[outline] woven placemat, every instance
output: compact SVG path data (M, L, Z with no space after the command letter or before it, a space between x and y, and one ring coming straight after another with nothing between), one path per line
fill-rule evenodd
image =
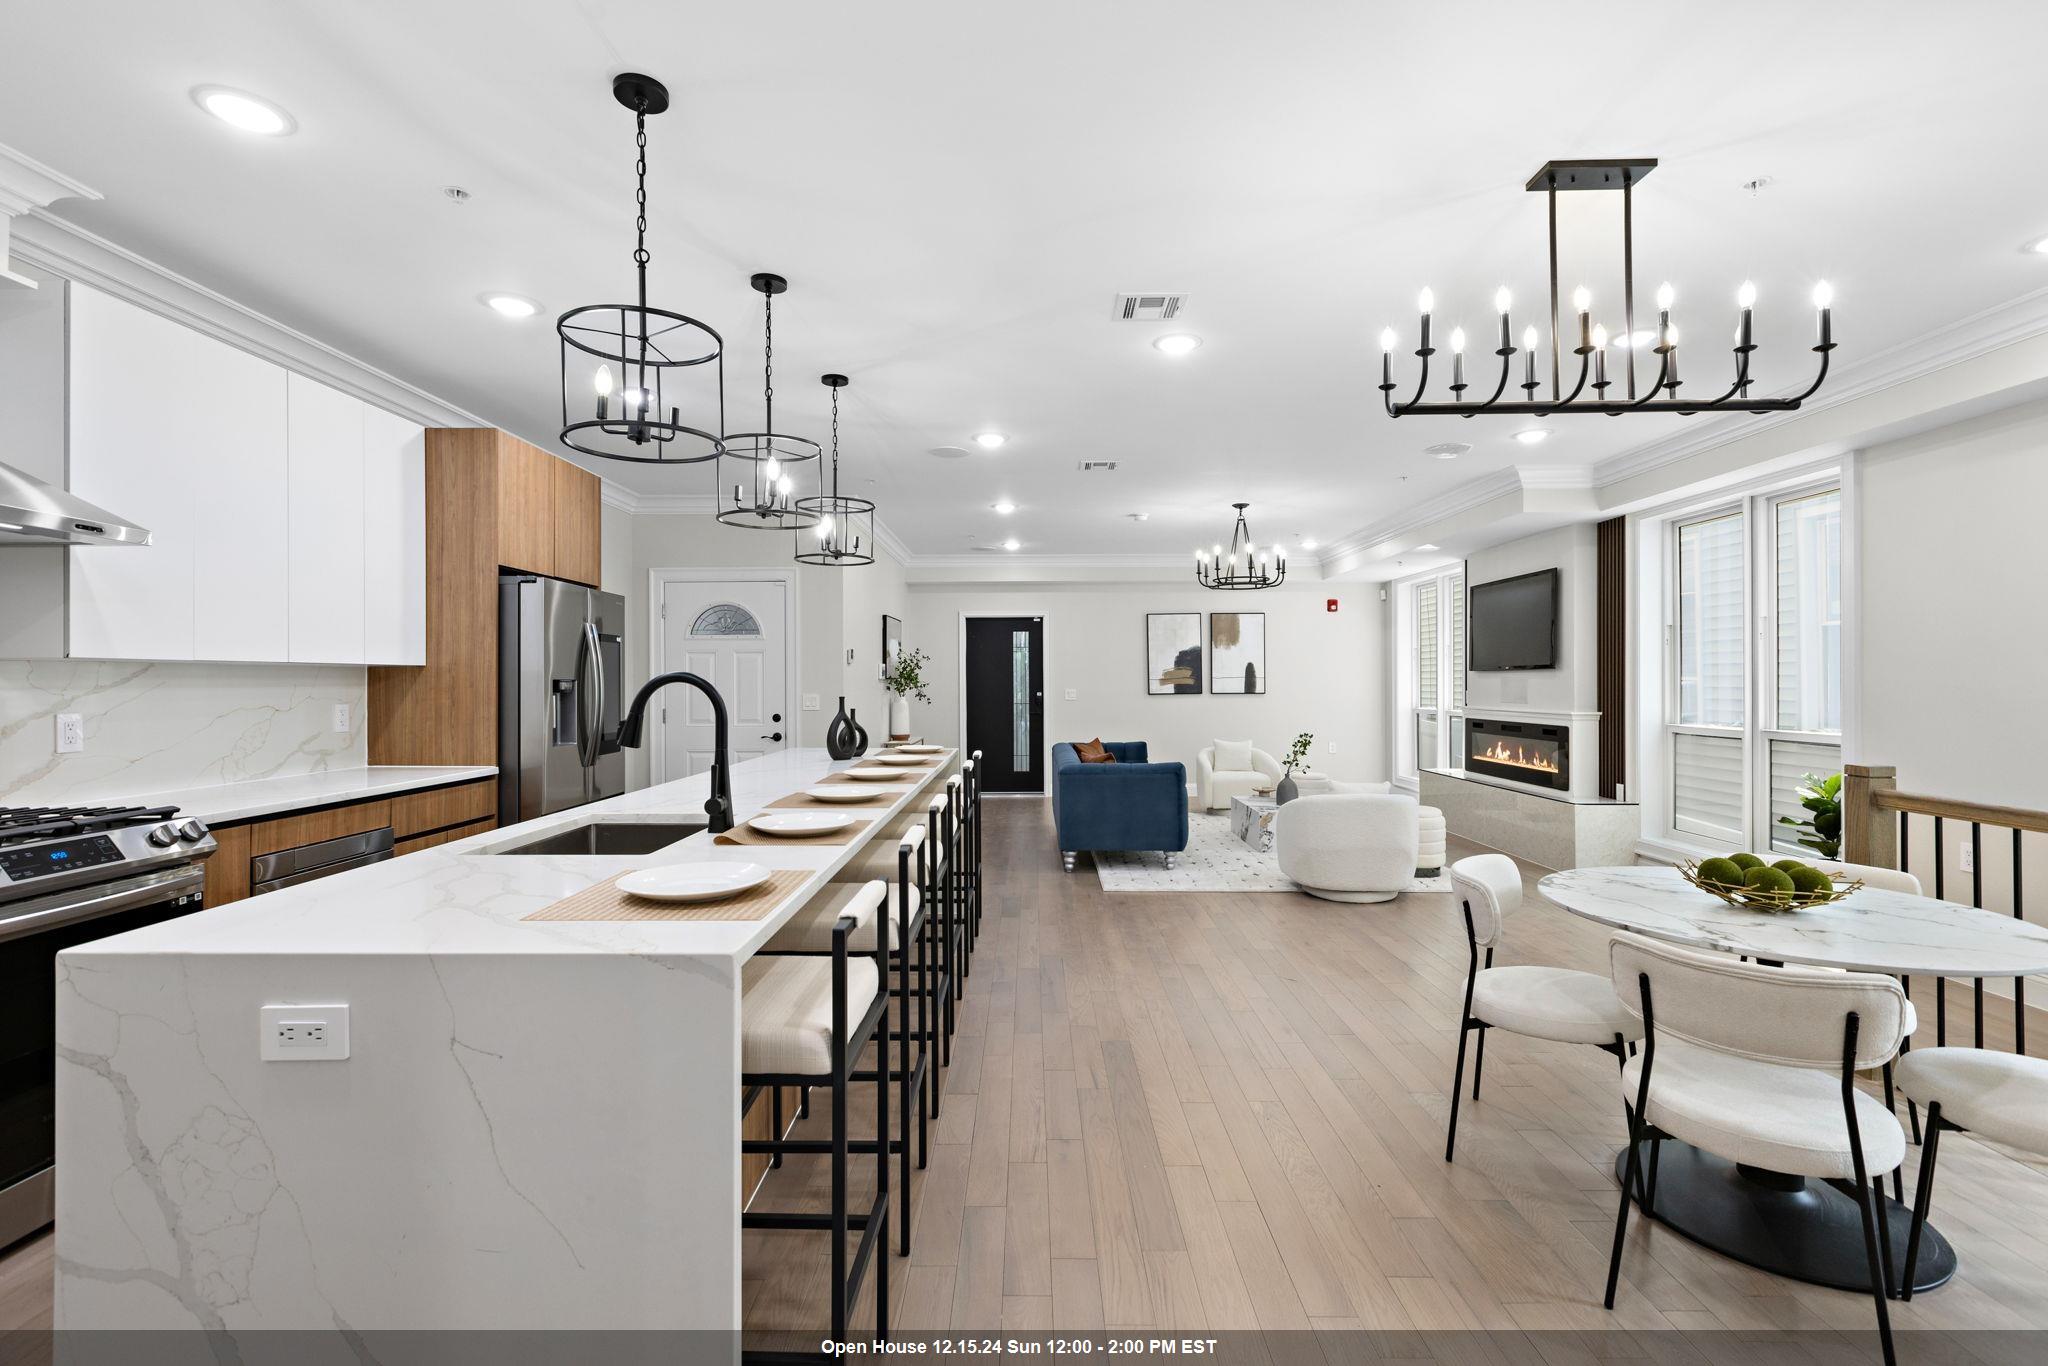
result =
M635 897L616 887L619 874L522 918L527 921L756 921L766 917L804 883L811 874L799 869L774 872L766 882L740 895L714 902L674 903Z
M715 845L777 846L841 846L864 840L875 818L855 819L852 825L829 833L795 836L762 834L743 823L713 837Z
M803 792L790 794L769 803L767 809L851 809L857 812L898 797L902 792L901 787L879 784L861 784L874 790L861 794L864 800L856 802L822 801Z

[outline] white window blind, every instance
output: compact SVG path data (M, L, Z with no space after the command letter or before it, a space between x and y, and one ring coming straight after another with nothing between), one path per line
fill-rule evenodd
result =
M1673 825L1680 831L1740 847L1744 837L1743 739L1739 736L1719 736L1676 731L1673 735Z
M1840 732L1840 548L1841 498L1837 489L1777 503L1774 526L1776 594L1776 666L1777 728L1784 730Z
M1678 529L1678 662L1677 721L1682 724L1740 727L1744 724L1744 516L1739 512L1681 525Z
M1462 712L1465 702L1466 645L1465 638L1465 591L1463 574L1455 574L1448 580L1449 610L1448 617L1450 658L1449 662L1451 707L1454 712Z
M1418 707L1434 709L1438 706L1439 634L1439 609L1437 583L1433 581L1416 585L1416 695Z

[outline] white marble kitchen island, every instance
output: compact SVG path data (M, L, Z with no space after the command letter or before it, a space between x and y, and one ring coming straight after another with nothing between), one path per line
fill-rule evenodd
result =
M61 1328L345 1329L474 1328L733 1329L740 1323L739 976L741 964L861 847L714 846L707 833L638 857L493 856L489 850L596 817L701 816L708 783L701 775L68 950L58 960L56 1323ZM812 874L773 914L759 921L527 922L522 917L627 868L706 859L756 862ZM259 1061L260 1006L348 1003L351 1053L345 1061ZM842 766L806 749L736 765L732 791L738 819ZM951 766L952 754L859 813L885 819L924 801Z

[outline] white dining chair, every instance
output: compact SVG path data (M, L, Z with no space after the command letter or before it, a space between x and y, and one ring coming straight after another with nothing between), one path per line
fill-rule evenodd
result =
M1641 1037L1641 1024L1617 999L1609 979L1594 973L1536 965L1493 966L1494 955L1503 938L1506 918L1522 905L1523 885L1519 867L1504 854L1483 854L1458 860L1449 867L1455 893L1462 902L1470 955L1444 1159L1452 1162L1468 1038L1477 1032L1471 1099L1479 1099L1486 1031L1496 1029L1548 1041L1592 1045L1625 1060L1626 1044Z
M1830 1182L1858 1201L1884 1362L1895 1363L1886 1299L1893 1283L1882 1176L1903 1164L1905 1131L1885 1104L1855 1087L1856 1073L1891 1061L1903 1039L1906 1001L1898 981L1879 974L1756 964L1621 933L1609 943L1613 991L1644 1026L1643 1047L1622 1068L1624 1094L1631 1102L1631 1129L1604 1303L1614 1307L1630 1204L1645 1139L1674 1138L1739 1164ZM1650 1181L1645 1209L1654 1209L1655 1181Z
M1941 1133L1963 1130L2033 1155L2048 1156L2048 1060L1982 1049L1944 1046L1910 1052L1900 1059L1897 1070L1899 1087L1911 1101L1928 1107L1916 1191L1899 1297L1910 1300L1921 1237L1931 1202Z

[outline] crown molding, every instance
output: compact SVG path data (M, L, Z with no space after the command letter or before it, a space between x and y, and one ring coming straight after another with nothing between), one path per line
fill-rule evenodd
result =
M0 144L0 281L34 289L38 287L37 282L10 269L10 242L13 220L41 209L59 198L103 199L101 194L80 182L4 144Z
M1592 466L1597 488L1645 475L1660 468L1911 381L2017 343L2048 334L2048 287L1960 319L1913 341L1893 346L1849 367L1822 391L1825 397L1810 400L1794 411L1759 415L1738 415L1691 433L1641 447Z
M1381 542L1518 492L1524 487L1517 469L1511 467L1469 481L1402 512L1394 514L1340 539L1324 549L1319 561L1325 565L1362 553Z
M73 223L38 209L15 221L14 256L44 270L101 291L427 427L490 427L496 425L275 319Z

